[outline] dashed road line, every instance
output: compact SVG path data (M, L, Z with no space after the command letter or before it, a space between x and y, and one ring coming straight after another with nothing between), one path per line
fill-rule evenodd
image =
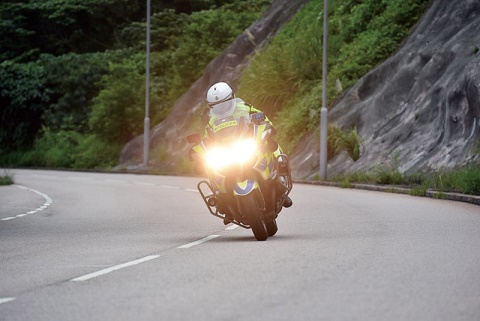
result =
M196 189L185 189L186 191L193 192L198 192L196 193L200 192Z
M36 213L40 211L44 210L49 207L52 203L53 202L51 198L46 194L38 191L34 189L29 188L19 185L13 185L21 189L27 190L35 193L41 196L45 199L45 203L41 206L37 208L34 210L19 214L13 217L8 217L0 219L3 221L13 220L11 219L19 218Z
M210 235L200 240L189 243L178 247L180 249L184 249L192 247L203 243L213 239L220 236L221 235Z
M134 184L143 185L150 186L154 186L156 185L152 183L138 182L134 182Z
M110 273L114 271L135 265L155 259L161 256L159 255L151 255L146 257L118 265L108 268L95 272L82 276L75 278L69 281L77 282L86 281L93 278Z
M233 224L232 225L227 227L227 228L224 229L226 230L234 230L240 226Z
M105 181L110 182L121 183L125 183L126 181L119 180L115 179L105 179Z
M50 175L36 174L31 175L35 177L46 178L59 178L59 176L54 175Z
M15 300L17 298L13 297L8 297L6 298L0 298L0 304L7 303Z
M171 189L181 189L180 187L174 186L164 185L160 185L160 187Z

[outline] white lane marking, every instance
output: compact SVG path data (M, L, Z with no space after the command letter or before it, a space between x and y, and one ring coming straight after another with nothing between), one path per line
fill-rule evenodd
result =
M69 176L66 178L71 179L75 179L84 180L88 180L91 178L76 176Z
M233 230L239 227L239 226L234 224L230 226L225 229L226 230Z
M209 236L204 238L200 240L183 245L178 247L180 249L184 249L192 247L208 241L215 238L221 236L219 235L211 235Z
M196 193L200 192L196 189L186 189L186 191L193 192L198 192Z
M31 175L35 177L51 178L58 178L59 176L52 175L36 174Z
M105 181L109 182L124 183L125 183L125 181L113 179L105 179Z
M171 189L180 189L180 187L165 185L160 185L160 187Z
M151 255L146 257L125 263L108 268L92 273L72 279L72 280L69 281L73 281L77 282L80 281L84 281L103 275L110 273L114 271L138 264L158 258L161 255Z
M150 183L138 182L134 182L134 184L143 185L149 186L153 186L156 184Z
M35 193L43 197L45 201L45 202L42 206L37 208L34 210L25 213L19 214L13 217L2 218L1 220L4 221L13 220L11 219L19 218L32 214L36 213L45 209L53 203L52 199L47 195L34 189L29 188L19 185L13 185L21 189L30 191Z
M15 300L17 298L13 297L8 297L10 298L0 298L0 304L7 303Z

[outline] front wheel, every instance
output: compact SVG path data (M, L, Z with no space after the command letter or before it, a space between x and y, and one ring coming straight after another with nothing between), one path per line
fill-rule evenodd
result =
M263 241L267 239L269 235L263 217L262 212L253 194L252 193L244 196L238 197L238 205L241 213L246 217L255 237L259 241Z
M272 220L267 222L266 223L266 227L268 234L268 236L274 236L278 230L278 227L275 219Z

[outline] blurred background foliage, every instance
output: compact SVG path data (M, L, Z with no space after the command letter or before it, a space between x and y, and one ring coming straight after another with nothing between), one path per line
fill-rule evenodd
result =
M146 0L5 0L0 3L0 165L88 168L103 168L116 165L121 148L131 139L142 133L145 103L145 28ZM167 116L176 100L201 76L206 65L218 55L264 11L273 0L152 0L151 37L151 81L150 114L152 126ZM311 0L269 44L252 58L249 68L243 73L239 86L239 96L266 112L278 129L278 138L286 150L291 153L302 136L318 124L321 100L323 0ZM332 0L329 9L329 28L328 95L330 104L361 77L394 52L427 7L430 0ZM352 158L358 158L362 150L362 142L355 129L341 129L333 127L328 129L333 138L329 139L329 151L336 153L346 149Z
M143 132L143 122L145 106L145 86L146 0L7 0L0 3L0 165L88 168L103 168L116 165L121 148L130 140ZM202 73L208 62L217 56L265 10L272 0L152 0L151 35L151 78L150 117L155 125L167 116L174 103Z

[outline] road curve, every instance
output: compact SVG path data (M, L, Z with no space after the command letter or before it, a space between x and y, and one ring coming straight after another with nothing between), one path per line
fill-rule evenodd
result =
M469 204L403 195L297 184L292 191L293 207L282 212L278 220L279 232L264 242L256 242L250 230L223 225L222 221L209 214L196 189L197 178L122 174L108 174L31 170L13 170L16 185L0 187L0 320L480 320L480 207Z

